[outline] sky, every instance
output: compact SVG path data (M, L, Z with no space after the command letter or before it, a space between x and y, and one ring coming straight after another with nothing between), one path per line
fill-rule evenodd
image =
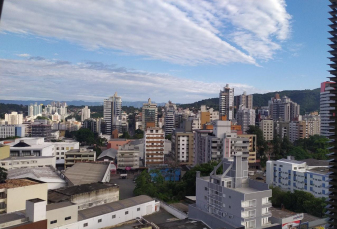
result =
M100 102L117 92L124 101L145 101L150 97L152 101L163 102L188 103L218 96L220 89L227 84L234 89L236 95L243 93L264 93L272 91L314 89L329 77L328 45L329 41L328 1L316 0L188 0L113 0L71 0L5 0L0 26L0 99L11 100L53 100L62 101L79 100Z

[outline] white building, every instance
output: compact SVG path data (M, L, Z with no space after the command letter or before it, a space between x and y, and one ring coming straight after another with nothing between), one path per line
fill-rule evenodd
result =
M15 136L15 126L13 125L1 125L0 128L0 138L4 138L11 137Z
M42 114L42 104L38 105L36 102L33 106L33 104L30 104L28 107L28 116L32 117L41 116Z
M264 140L268 141L272 141L274 138L274 124L273 120L264 119L260 122L259 126L263 133Z
M7 114L6 112L5 117L5 121L6 121L8 125L18 125L22 124L23 120L23 114L19 114L16 112L11 112L11 114Z
M308 136L315 135L320 135L321 130L320 132L321 120L320 115L311 114L307 114L307 115L302 116L302 120L306 122L307 128L307 132Z
M52 115L51 116L52 121L57 122L61 121L61 114L60 116L57 112Z
M5 144L10 146L10 156L13 157L37 156L55 156L54 147L54 146L52 142L46 142L45 143L44 138L22 138L18 139L15 139L15 141L7 144Z
M281 99L279 95L280 94L276 94L268 103L270 115L273 120L278 120L287 122L291 121L295 118L297 118L300 114L300 105L299 105L286 96L283 96Z
M267 161L266 170L266 183L275 187L279 187L284 190L293 192L295 190L299 190L308 192L312 193L315 197L328 197L329 188L328 166L323 166L319 167L315 166L308 166L306 162L291 160L289 156L288 159L282 159L275 161Z
M31 156L29 157L11 157L0 160L1 167L2 167L8 170L13 169L24 168L37 167L41 167L52 166L54 169L56 164L55 161L55 157L51 156L46 156L42 157L36 156Z
M83 122L85 120L90 118L90 108L89 110L88 106L86 106L82 109L81 114L81 121Z
M64 164L65 162L65 153L71 150L74 150L79 149L79 142L71 140L64 140L66 141L58 142L53 142L55 155L56 157L56 164Z
M250 125L255 125L255 110L253 109L246 108L242 105L241 104L237 112L237 121L239 125L241 125L243 133L247 133L247 129L248 130Z
M120 96L117 96L117 92L115 92L114 96L109 97L108 99L104 99L103 110L104 121L106 124L106 130L104 134L111 135L113 130L113 125L116 125L118 118L121 115L122 111L122 100Z
M219 119L222 119L222 116L226 116L228 121L234 119L234 88L229 88L229 86L227 83L223 90L224 91L220 90L219 97Z
M117 163L118 169L129 169L127 170L134 169L138 169L139 167L140 162L139 157L139 149L133 145L130 144L126 144L122 146L119 146L119 148L117 151Z
M332 128L334 127L329 127L329 124L333 121L330 121L330 110L334 110L334 108L330 104L335 102L330 98L335 95L329 92L334 88L330 86L335 82L323 82L322 84L321 82L320 101L320 115L321 121L320 134L327 137L331 135L331 128L334 129Z

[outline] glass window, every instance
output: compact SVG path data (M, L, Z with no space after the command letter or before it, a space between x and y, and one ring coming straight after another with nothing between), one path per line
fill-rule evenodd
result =
M84 223L83 226L83 227L87 227L88 225L88 223Z
M64 219L67 220L71 219L71 216L67 217Z
M101 223L102 221L102 219L98 219L98 223Z
M128 211L127 212L126 210L125 215L128 215Z
M112 219L116 218L116 215L112 215Z
M57 220L54 220L49 222L51 223L49 224L53 224L57 223Z

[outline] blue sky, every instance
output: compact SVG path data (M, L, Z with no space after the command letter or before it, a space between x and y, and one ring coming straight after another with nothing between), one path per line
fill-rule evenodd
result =
M28 0L6 0L4 6L0 27L0 99L40 99L101 101L117 92L126 101L135 101L151 99L158 102L172 101L179 103L190 102L217 96L220 89L227 83L235 87L235 95L243 92L254 93L283 90L310 89L318 88L328 77L328 23L328 1L314 0L270 0L176 1L172 0L154 1L149 0L139 1L128 0L122 1L93 1L88 0L74 1Z

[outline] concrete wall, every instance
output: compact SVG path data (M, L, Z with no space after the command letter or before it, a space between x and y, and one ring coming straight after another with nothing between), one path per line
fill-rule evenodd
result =
M37 198L48 201L47 200L48 184L46 183L40 183L42 184L38 184L27 186L8 189L7 190L7 213L18 211L26 209L26 200Z
M46 212L46 216L48 224L48 229L57 228L68 224L72 224L78 221L78 209L77 205L72 205L70 206L69 206L52 210L50 210ZM53 220L57 220L57 223L51 224L50 223L51 221L55 221ZM70 219L66 220L64 219L67 217L71 217Z
M8 170L8 169L12 169L26 167L51 166L55 168L56 162L55 157L42 157L38 158L30 157L25 157L25 158L18 160L1 160L0 162L0 166Z
M160 206L168 212L174 216L179 219L185 219L189 216L188 215L181 211L163 202L160 202Z
M111 188L103 189L99 190L85 193L77 194L71 196L71 202L76 204L78 205L78 209L81 210L99 205L116 201L120 200L119 199L119 188L117 187L109 187Z

